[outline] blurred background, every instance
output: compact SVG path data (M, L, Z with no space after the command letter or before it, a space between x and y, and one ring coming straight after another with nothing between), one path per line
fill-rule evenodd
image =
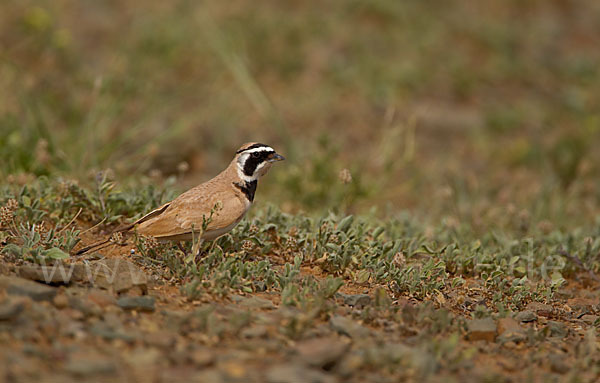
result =
M244 1L34 0L2 0L0 6L0 176L4 181L25 184L40 176L63 177L91 183L98 171L107 171L119 182L163 183L170 177L181 190L212 177L229 163L236 148L248 140L271 144L289 160L276 166L260 185L257 202L278 204L287 212L328 210L393 215L406 211L427 220L443 220L449 225L467 224L482 228L516 224L526 230L532 225L546 230L570 223L589 224L600 213L600 2L584 0L491 0L486 2L429 0Z

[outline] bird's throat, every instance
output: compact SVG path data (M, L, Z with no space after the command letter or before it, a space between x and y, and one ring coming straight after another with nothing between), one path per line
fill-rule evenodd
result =
M256 180L248 182L246 181L236 182L235 181L234 186L241 190L250 202L253 202L254 197L257 186L257 180Z

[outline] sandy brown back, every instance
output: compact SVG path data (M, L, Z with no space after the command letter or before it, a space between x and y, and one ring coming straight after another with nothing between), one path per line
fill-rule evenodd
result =
M184 237L193 233L199 233L202 229L204 219L208 220L212 209L218 205L222 206L220 210L215 211L207 226L206 231L218 230L226 228L243 217L250 205L246 202L240 191L233 186L234 179L226 171L211 180L187 191L172 201L151 212L136 222L136 231L141 234L155 237L159 239L166 239Z

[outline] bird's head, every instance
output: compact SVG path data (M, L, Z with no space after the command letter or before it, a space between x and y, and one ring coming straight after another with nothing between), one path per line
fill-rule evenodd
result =
M239 148L239 149L236 153L235 162L237 166L237 171L240 178L246 182L253 182L267 173L273 162L284 160L284 157L276 153L274 149L267 145L259 143L248 143Z

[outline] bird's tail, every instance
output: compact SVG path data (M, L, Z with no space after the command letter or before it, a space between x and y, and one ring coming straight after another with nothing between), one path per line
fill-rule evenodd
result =
M104 240L85 247L76 252L75 255L82 255L92 250L110 242L111 241L110 237L109 239Z
M108 237L107 239L100 241L85 247L79 250L74 254L77 255L81 255L86 253L92 250L109 243L113 241L113 236L118 233L123 233L127 232L133 228L137 223L138 222L135 222L124 227L116 230L111 233Z
M138 224L142 223L161 214L170 206L170 202L165 204L145 215L136 221L122 228L116 230L111 233L107 239L88 246L81 249L74 254L81 255L86 253L89 251L111 242L112 236L117 233L123 233L128 231Z

